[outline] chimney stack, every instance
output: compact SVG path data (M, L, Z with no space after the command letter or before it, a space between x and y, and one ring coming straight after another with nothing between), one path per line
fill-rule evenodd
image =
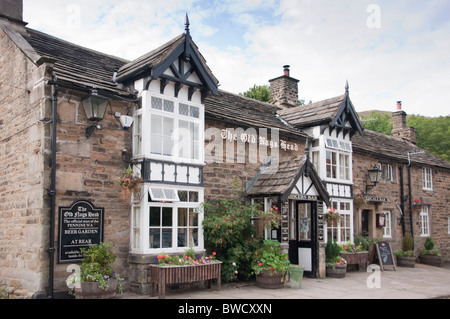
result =
M399 137L410 141L411 143L416 144L416 132L415 128L411 127L407 127L406 122L407 118L407 114L402 109L402 102L398 100L397 105L397 111L392 114L393 125L392 136Z
M283 65L283 76L278 77L271 80L269 80L270 86L270 103L275 105L281 109L294 107L298 106L298 84L300 81L291 77L290 76L290 65Z
M11 21L24 23L23 22L23 0L1 0L0 5L0 17L4 17Z

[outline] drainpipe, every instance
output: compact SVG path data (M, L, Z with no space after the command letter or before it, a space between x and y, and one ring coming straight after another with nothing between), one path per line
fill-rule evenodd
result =
M55 238L54 234L55 230L56 188L56 136L57 116L57 112L58 92L59 88L56 82L52 81L47 81L47 85L52 85L52 95L51 99L52 103L52 144L51 167L51 187L48 193L51 198L50 225L49 244L48 254L49 252L49 287L48 298L53 300L54 296L54 287L53 283L54 271L54 266L55 248L54 244Z
M402 231L404 237L405 235L405 219L404 215L405 209L404 201L405 203L404 190L404 175L403 171L404 167L402 166L399 167L400 181L400 191L401 201L400 205L401 213L402 213L401 217Z
M408 196L410 212L410 219L411 235L413 239L413 249L414 247L414 240L413 221L413 217L412 200L411 181L411 164L409 164L408 167L408 185L409 191Z

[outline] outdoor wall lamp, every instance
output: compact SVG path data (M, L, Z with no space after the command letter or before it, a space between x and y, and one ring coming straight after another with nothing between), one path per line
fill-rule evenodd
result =
M94 122L93 125L86 127L86 138L90 138L95 128L96 129L101 129L102 127L97 123L103 120L105 115L107 106L109 102L109 99L98 94L97 90L94 88L89 96L82 99L82 103L87 119Z
M382 175L382 170L378 167L375 165L373 169L368 170L369 176L369 180L374 184L372 185L366 185L366 193L371 189L375 187L377 183L378 183L381 181Z

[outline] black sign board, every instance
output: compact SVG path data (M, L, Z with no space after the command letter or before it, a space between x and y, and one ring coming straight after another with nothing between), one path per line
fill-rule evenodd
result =
M86 248L90 246L100 244L103 240L103 229L104 209L94 207L94 205L88 201L84 200L74 202L70 207L59 207L59 226L58 263L69 263L82 261L81 248Z
M382 241L380 242L376 242L374 246L372 252L371 256L372 254L371 262L375 264L379 264L380 266L382 271L384 271L384 267L387 266L393 266L394 270L396 270L396 267L395 262L390 244L387 242Z

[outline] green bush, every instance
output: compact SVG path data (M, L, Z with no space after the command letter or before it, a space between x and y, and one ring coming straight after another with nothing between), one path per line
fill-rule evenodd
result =
M257 205L251 205L241 201L237 196L229 200L211 201L203 204L204 216L203 224L205 241L208 248L217 253L217 258L223 262L222 269L222 281L229 282L235 281L239 278L247 278L252 274L251 264L255 251L261 246L261 242L255 238L255 230L251 222L252 218L260 213Z
M426 250L433 250L435 245L434 239L431 237L427 237L425 241L424 246Z
M412 236L408 233L403 237L402 244L402 249L404 252L411 251L413 250L414 244Z

